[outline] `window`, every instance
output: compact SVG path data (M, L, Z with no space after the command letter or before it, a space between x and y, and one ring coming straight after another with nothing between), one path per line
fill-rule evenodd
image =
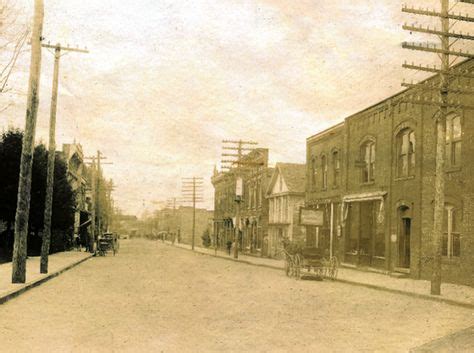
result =
M449 167L456 167L460 166L461 158L461 136L462 132L461 127L461 120L459 116L455 115L447 116L446 125L446 165Z
M362 171L362 182L366 183L374 181L375 163L375 141L368 141L362 145L361 150L361 156L363 164Z
M335 151L332 153L333 173L333 185L334 187L338 187L339 183L340 167L340 160L339 151Z
M451 205L446 205L445 208L443 223L443 244L442 255L449 258L454 257L460 257L460 244L459 221L460 211Z
M316 188L317 173L316 158L313 158L311 162L311 186L312 190L315 190Z
M325 155L324 154L321 158L321 162L322 178L322 189L327 189L327 182L328 172L327 159Z
M397 166L398 176L401 177L413 176L415 172L415 135L413 130L407 128L401 131L397 136L397 149L398 153Z

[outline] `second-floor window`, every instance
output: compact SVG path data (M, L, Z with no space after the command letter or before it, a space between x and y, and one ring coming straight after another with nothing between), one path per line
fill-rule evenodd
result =
M375 141L366 141L361 147L361 158L363 163L362 170L362 182L365 183L374 181L375 165Z
M447 116L446 123L446 163L447 167L456 167L460 166L461 162L461 131L461 120L459 116L455 115Z
M339 151L334 151L332 154L333 177L333 185L334 187L338 187L339 183L340 171L340 160Z
M397 173L399 177L405 177L414 175L415 169L415 136L414 132L410 129L403 129L397 136L397 149L398 153L397 166L398 173Z
M322 189L327 189L328 175L328 170L327 159L325 155L324 154L321 158L321 165L322 185Z

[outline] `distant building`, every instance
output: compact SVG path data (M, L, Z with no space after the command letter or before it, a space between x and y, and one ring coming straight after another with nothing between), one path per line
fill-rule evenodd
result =
M256 148L242 158L243 164L241 169L233 168L228 171L215 171L211 180L215 189L214 198L214 218L213 237L217 238L218 246L224 250L228 241L233 241L237 223L236 216L236 171L243 181L243 193L240 205L240 222L238 244L240 251L264 256L268 256L264 240L268 235L268 200L264 197L268 183L273 172L273 168L268 168L268 149Z
M167 208L160 210L155 213L155 228L157 232L165 232L168 234L167 239L172 241L174 236L176 236L176 240L182 243L191 245L193 241L193 207L185 206L181 206L175 209L171 208ZM195 223L194 242L195 246L202 246L202 236L206 230L212 239L212 219L215 212L200 208L196 208L195 213Z
M65 161L67 166L68 180L76 196L76 207L74 227L74 233L78 234L84 231L84 229L80 229L80 224L88 224L86 223L90 218L90 206L91 202L90 187L90 181L88 175L88 169L84 162L84 157L81 144L74 143L70 144L63 144L61 154Z
M270 257L278 257L282 248L282 241L286 238L290 240L299 241L303 242L305 238L305 228L300 225L299 220L300 209L305 203L306 164L282 163L277 163L267 188L266 193L266 197L269 202L268 245L268 250L267 255Z

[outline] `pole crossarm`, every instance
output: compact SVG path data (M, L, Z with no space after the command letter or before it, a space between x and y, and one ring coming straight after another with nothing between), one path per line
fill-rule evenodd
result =
M423 8L416 9L412 7L410 8L405 5L405 6L402 7L402 12L414 14L419 15L423 15L428 16L445 18L458 21L473 22L474 22L474 17L471 17L467 15L457 14L450 14L444 15L440 12L434 11L436 10L422 9Z
M425 33L437 35L444 35L449 37L462 39L467 40L474 40L474 36L468 33L467 34L463 34L462 32L457 33L455 32L445 32L435 29L431 29L428 27L419 26L411 25L406 25L406 24L401 27L405 30L413 32Z
M447 71L449 72L444 72L436 67L437 66L431 66L431 67L427 65L426 66L411 64L409 64L405 62L402 66L404 68L420 71L435 73L436 74L445 73L452 78L457 78L455 77L461 78L474 79L474 74L470 74L469 71L463 72L459 72L452 70Z
M253 141L237 140L222 140L222 143L242 144L253 145L258 145L258 142Z
M447 50L434 47L430 47L429 45L424 46L423 44L419 43L415 43L403 42L402 44L402 48L413 50L416 50L429 52L441 54L450 55L469 58L474 58L474 54L472 54L468 52L458 51Z
M474 0L457 0L462 3L474 4Z
M49 41L48 43L44 43L41 45L42 47L52 49L64 51L78 52L85 53L89 53L89 51L86 46L84 49L82 49L78 47L70 47L68 44L65 48L65 46L61 46L61 44L51 44Z

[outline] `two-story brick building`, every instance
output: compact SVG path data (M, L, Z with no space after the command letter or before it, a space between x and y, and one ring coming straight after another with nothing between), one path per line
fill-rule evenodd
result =
M436 105L415 104L409 103L420 94L413 89L408 89L346 118L339 124L307 139L307 172L306 203L308 207L324 211L324 226L307 227L308 241L311 245L324 247L337 256L345 264L394 272L408 273L413 278L429 278L432 272L433 250L432 237L436 132L435 127ZM447 118L446 159L446 191L442 266L443 270L443 281L474 285L474 162L473 156L474 124L473 98L465 95L453 97L462 100L460 105L451 107ZM471 59L457 66L454 73L473 69L474 63ZM435 88L439 78L435 76L428 80Z
M214 198L214 234L220 247L225 248L227 241L233 241L237 223L236 192L236 184L237 176L243 179L243 194L240 203L240 228L238 242L240 250L244 252L266 256L266 249L264 245L264 239L268 233L268 201L265 197L266 189L274 169L268 167L268 149L262 148L256 148L244 156L239 167L234 167L227 171L219 172L215 170L211 180L215 189Z

